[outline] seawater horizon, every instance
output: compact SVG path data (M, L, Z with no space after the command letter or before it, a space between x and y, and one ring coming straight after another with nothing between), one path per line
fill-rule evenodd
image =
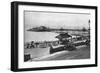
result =
M54 37L56 37L56 36L60 34L60 33L53 32L49 32L47 31L43 32L29 31L25 31L24 34L24 40L25 44L27 42L35 41L33 42L38 42L51 41L56 41L60 39ZM87 32L79 31L64 31L67 32L71 35L74 36L76 36L72 34L81 34L86 33L87 34L89 32L85 31Z
M59 35L59 33L51 32L41 32L29 31L25 31L24 36L24 40L25 44L27 42L35 41L35 42L48 41L54 41L58 40L58 38L54 38L58 35Z

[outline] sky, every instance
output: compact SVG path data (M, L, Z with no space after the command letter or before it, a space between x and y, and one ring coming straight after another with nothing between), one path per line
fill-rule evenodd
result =
M51 28L57 28L72 29L82 29L83 27L88 28L89 28L88 20L90 19L90 14L82 14L76 13L78 14L74 13L62 13L50 12L46 12L32 11L24 11L24 18L25 28L27 28L27 29L41 26L45 26Z

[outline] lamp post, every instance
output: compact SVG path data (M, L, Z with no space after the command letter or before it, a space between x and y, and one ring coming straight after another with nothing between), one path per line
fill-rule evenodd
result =
M89 38L90 36L90 19L88 22L89 26L88 32L89 34Z

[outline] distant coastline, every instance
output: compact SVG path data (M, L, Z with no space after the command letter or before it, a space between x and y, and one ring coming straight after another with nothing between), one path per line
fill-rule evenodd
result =
M58 31L87 31L90 30L83 27L82 29L69 29L59 28L61 29L54 28L50 28L43 26L39 26L41 27L37 27L26 30L28 31L32 31L41 32L45 32Z

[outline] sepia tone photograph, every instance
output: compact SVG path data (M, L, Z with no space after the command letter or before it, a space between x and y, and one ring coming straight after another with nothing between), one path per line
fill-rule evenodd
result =
M35 11L24 11L24 62L40 61L44 61L61 60L67 60L84 59L90 59L90 40L90 14L88 13L82 13L64 12L59 12Z

